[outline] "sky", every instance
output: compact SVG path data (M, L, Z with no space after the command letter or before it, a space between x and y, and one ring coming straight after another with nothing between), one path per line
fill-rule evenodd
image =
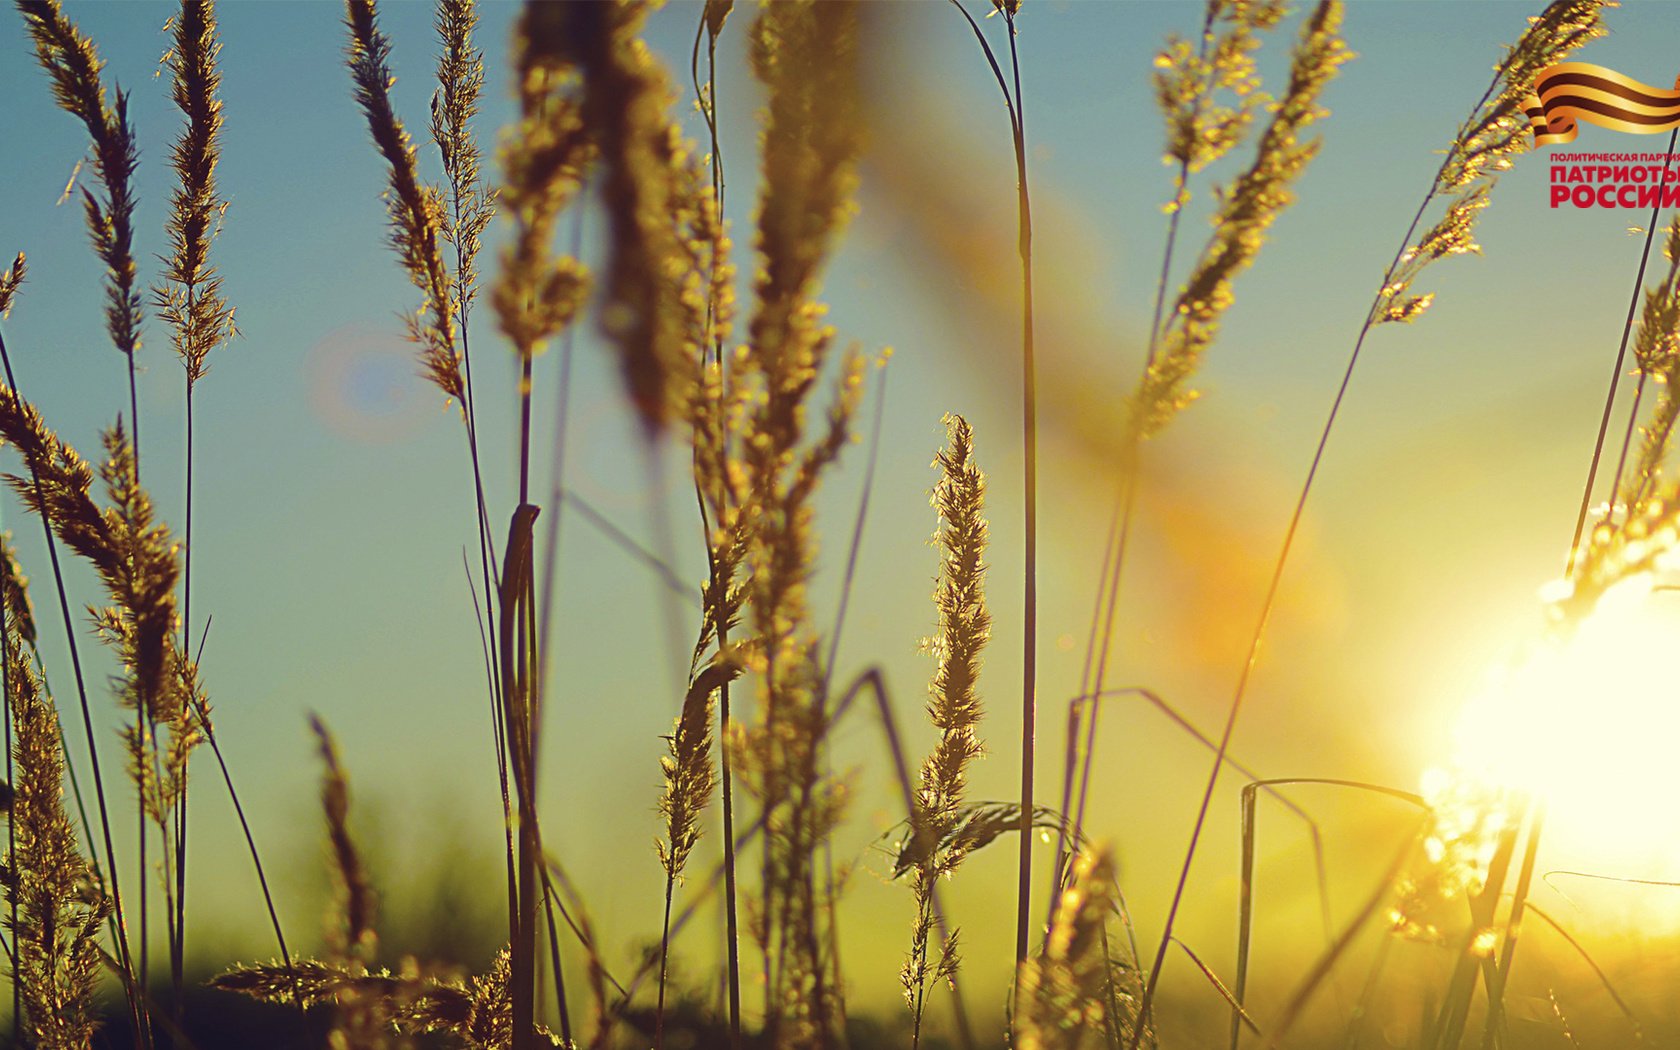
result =
M381 168L351 97L336 5L270 0L220 6L226 127L218 179L229 206L213 255L242 331L197 390L193 605L220 741L277 883L287 925L307 932L320 922L317 774L306 717L318 712L336 731L393 910L410 907L441 861L493 879L500 834L481 651L461 558L474 539L464 434L458 415L419 377L399 319L415 299L384 243ZM1444 755L1452 718L1490 665L1537 626L1537 588L1560 570L1639 256L1647 213L1549 208L1544 154L1524 157L1500 182L1479 233L1484 253L1430 268L1417 289L1440 293L1424 319L1373 335L1326 457L1233 749L1269 775L1353 777L1410 787ZM1204 396L1151 447L1113 681L1153 687L1204 728L1222 717L1283 528L1360 320L1448 141L1535 4L1366 0L1349 5L1344 34L1357 55L1327 92L1322 151L1249 274L1196 386ZM944 4L870 4L866 84L875 126L856 217L827 272L823 295L842 338L893 356L872 378L865 421L883 404L878 458L837 669L841 679L881 666L914 754L932 743L920 709L932 664L917 645L933 628L932 463L945 411L968 417L990 482L992 639L985 670L988 748L972 797L1009 797L1019 758L1021 438L1013 267L1014 168L1001 100L966 25ZM1195 33L1200 4L1054 1L1026 5L1018 37L1037 235L1045 452L1041 476L1040 754L1060 749L1064 701L1075 692L1115 475L1104 444L1142 359L1170 192L1148 73L1167 33ZM545 838L569 865L618 959L656 935L658 755L679 699L704 559L677 448L648 449L626 411L611 352L587 322L575 337L564 482L604 518L668 560L690 593L678 595L588 519L563 512L545 782ZM100 274L74 203L56 204L87 148L79 125L57 110L16 15L0 19L0 252L27 251L31 275L3 329L25 395L84 454L126 406L126 369L99 326ZM1107 716L1093 832L1115 843L1142 938L1154 938L1208 762L1195 743L1140 706ZM863 715L837 729L836 766L851 771L857 798L836 852L856 864L848 915L893 917L880 935L856 935L860 999L889 1003L910 900L874 843L900 819L877 726ZM167 146L179 123L159 68L167 3L69 0L66 11L98 45L141 136L139 255L144 273L163 246ZM232 811L219 784L194 795L194 941L210 955L268 952ZM156 319L145 330L140 389L144 477L167 520L182 520L182 372ZM719 115L737 245L749 244L758 94L745 64L746 7L735 13L719 52ZM978 856L953 898L976 987L997 988L1007 973L1007 925L983 920L1012 897L1009 847ZM1671 82L1680 6L1635 0L1608 15L1611 34L1576 55L1660 87ZM1185 937L1227 961L1237 785L1227 784L1194 879ZM514 370L483 314L475 342L492 506L511 506ZM1312 796L1347 881L1337 886L1344 911L1403 825L1371 801ZM398 111L422 137L436 47L428 4L385 4ZM871 446L861 441L825 485L815 609L830 618ZM513 115L506 71L514 4L488 3L479 34L488 72L479 139L489 148ZM671 64L688 133L699 135L686 73L698 5L673 2L650 18L648 43ZM37 527L9 502L3 512L35 584L50 675L67 681L61 629L46 622L48 574ZM1281 825L1268 850L1280 892L1303 908L1304 837ZM538 361L538 434L554 448L559 353ZM1588 127L1570 150L1661 149L1661 142ZM1205 236L1206 178L1186 222L1181 264ZM114 756L116 709L96 687L103 748ZM583 216L584 261L601 262L600 214ZM1281 38L1261 56L1269 87L1283 72ZM964 255L954 263L932 247L943 221ZM1040 797L1052 795L1060 762L1041 758ZM75 571L72 600L96 601L92 577Z

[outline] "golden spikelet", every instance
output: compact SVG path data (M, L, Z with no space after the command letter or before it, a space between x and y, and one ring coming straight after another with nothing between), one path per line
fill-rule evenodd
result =
M30 478L7 477L16 494L35 512L44 515L67 545L95 566L108 583L122 578L124 569L106 531L106 523L91 496L94 472L75 450L55 435L32 405L18 397L10 388L0 386L0 435L17 449L28 467Z
M330 965L352 980L335 988L333 997L338 1006L328 1043L339 1050L378 1050L389 1045L389 1018L401 1010L402 1000L394 996L387 999L354 981L368 975L378 945L373 923L377 903L349 828L349 786L331 734L317 715L309 719L323 765L321 798L340 906L336 921L329 926ZM388 994L395 989L380 989Z
M452 976L425 973L408 963L401 972L357 973L317 960L301 960L290 967L272 964L236 967L208 982L211 988L238 993L267 1002L287 1002L300 994L306 1006L337 1005L353 1000L377 1003L384 1012L384 1023L405 1034L447 1033L458 1038L472 1050L501 1050L511 1044L512 1033L510 1000L508 995L509 953L505 948L497 953L489 973L462 981ZM538 1032L552 1046L563 1046L557 1038L539 1027Z
M421 347L423 374L448 396L464 403L465 397L457 345L453 283L438 245L445 219L441 197L435 189L420 182L416 166L416 150L390 102L389 41L378 28L376 4L371 0L346 0L346 24L350 37L347 56L357 102L366 117L373 142L388 166L386 198L390 229L389 242L411 280L422 294L423 304L419 312L406 318L410 338Z
M0 606L3 606L7 631L16 633L26 646L33 647L37 637L31 600L28 593L28 580L18 567L16 551L11 542L9 533L0 533Z
M371 967L377 944L373 924L376 902L349 829L349 786L332 736L318 717L310 717L323 763L322 803L340 907L329 933L329 957L325 960L296 960L290 966L271 963L235 967L209 981L210 987L270 1002L301 1002L302 1006L333 1005L336 1014L328 1045L345 1050L405 1045L407 1036L441 1033L453 1034L473 1050L505 1050L513 1041L510 953L505 948L498 952L489 973L463 981L455 972L427 970L407 959L397 973ZM538 1025L534 1032L552 1047L564 1044Z
M106 267L106 326L116 348L132 363L139 346L143 314L133 254L133 215L136 204L132 181L138 161L138 146L127 116L127 95L118 90L110 103L100 78L102 63L93 45L64 14L58 0L15 0L32 38L38 62L50 74L55 102L85 125L92 143L93 169L104 191L103 200L83 189L84 215L96 252Z
M102 511L91 496L95 473L76 451L51 432L36 410L7 387L0 386L0 437L16 446L29 469L29 478L10 476L6 479L28 508L45 518L60 538L95 568L115 609L110 613L128 639L123 661L129 678L121 694L133 705L146 707L154 720L166 714L160 708L169 695L166 680L171 651L170 638L176 624L175 585L178 576L177 549L167 527L154 520L151 499L139 484L134 450L120 423L105 434L107 458L100 471L110 506Z
M119 732L124 742L129 778L134 784L143 814L157 826L167 844L175 831L177 810L185 797L189 760L194 749L207 738L210 705L198 679L198 665L185 658L171 636L164 639L165 668L156 696L144 707L146 718L124 723ZM108 607L90 610L96 636L115 653L126 673L114 681L114 690L125 709L140 711L136 669L139 662L139 633L132 618L123 609ZM175 856L166 848L163 858L166 890L172 891ZM159 737L158 728L168 729L167 742Z
M768 92L763 134L762 186L756 244L761 267L754 280L755 307L748 333L755 366L766 378L772 410L764 415L773 440L786 442L782 431L798 428L797 409L821 364L828 343L814 301L821 265L850 216L857 182L857 161L863 146L856 74L858 39L854 4L840 2L777 4L763 8L750 37L753 70Z
M162 708L170 694L164 682L176 623L175 587L178 577L178 551L166 526L154 520L151 499L140 485L135 451L120 422L105 434L106 459L100 471L110 506L103 514L103 537L109 558L122 568L118 576L105 582L133 634L133 658L134 706L148 711L150 720L167 720L172 713Z
M1437 176L1436 187L1439 192L1456 192L1477 180L1510 169L1514 157L1533 148L1524 102L1533 91L1534 77L1546 67L1566 59L1571 51L1605 34L1602 17L1604 8L1615 6L1613 0L1554 0L1541 15L1531 18L1528 28L1494 68L1495 78L1483 98L1460 127Z
M1233 281L1256 257L1273 222L1293 201L1291 188L1318 151L1318 140L1302 141L1302 133L1324 114L1317 101L1340 65L1351 57L1339 35L1343 7L1332 0L1322 0L1306 20L1292 58L1289 84L1259 139L1252 164L1231 185L1219 192L1219 206L1213 220L1215 229L1173 305L1172 315L1164 322L1159 348L1131 399L1129 426L1143 438L1158 432L1197 395L1185 385L1218 335L1222 316L1234 300Z
M522 360L530 360L580 313L588 288L588 273L579 261L553 253L554 227L560 212L576 198L595 151L573 92L577 75L568 55L560 48L568 5L527 4L515 40L515 58L520 111L520 122L501 155L504 179L499 195L515 222L514 241L503 251L501 271L491 299L501 328Z
M901 983L913 1016L913 1042L918 1043L929 981L953 978L958 968L957 929L946 935L936 962L930 958L928 941L933 925L933 897L937 881L954 873L968 851L951 835L962 813L968 765L983 752L976 730L982 711L976 688L982 651L990 633L990 617L985 605L984 584L987 523L984 517L985 477L974 462L972 428L959 414L944 416L949 444L936 455L935 464L942 473L931 498L941 520L935 539L942 555L934 595L941 633L927 645L939 663L929 687L928 714L941 739L921 767L915 810L909 817L917 862L911 870L916 909L910 951L901 972Z
M337 880L342 897L342 923L334 937L336 953L348 960L360 961L364 966L371 960L375 944L373 924L375 901L348 825L349 789L333 737L318 716L311 716L310 723L323 765L321 800Z
M689 226L678 234L685 261L696 286L684 296L703 305L703 310L684 309L691 328L685 339L690 359L685 360L687 398L683 408L693 452L695 480L712 522L713 534L707 538L713 559L729 559L738 546L738 503L731 498L730 460L733 420L744 418L751 392L747 384L726 381L724 351L733 331L735 310L734 281L737 272L730 258L731 243L711 196L687 197ZM732 566L716 575L730 581L735 577Z
M850 211L861 135L857 125L857 11L852 4L799 2L763 7L751 33L753 69L767 89L762 141L763 171L756 238L759 264L746 346L729 358L724 399L730 452L721 468L737 520L713 538L714 551L738 540L743 544L745 619L757 645L758 720L726 742L745 789L757 800L767 832L760 895L746 924L774 964L766 993L768 1041L778 1047L816 1046L831 1038L838 1013L837 991L829 978L820 917L827 880L817 879L816 860L844 809L844 787L824 773L819 751L829 718L806 590L815 560L812 499L823 475L850 439L851 422L862 393L863 358L849 352L840 364L839 387L823 427L808 425L811 397L835 342L816 297L822 261Z
M616 0L610 3L562 6L568 14L565 35L582 78L583 118L599 145L602 174L602 196L611 232L605 303L601 317L603 331L619 350L621 368L632 404L650 432L664 428L681 393L678 384L685 347L683 317L685 285L690 275L677 265L681 253L671 215L680 202L682 179L697 185L700 177L669 114L675 98L665 72L639 36L649 6L637 0Z
M1177 165L1173 198L1166 207L1169 212L1180 210L1188 200L1187 176L1205 168L1237 146L1245 137L1256 115L1270 101L1260 88L1253 55L1260 45L1258 32L1273 29L1285 14L1285 6L1276 0L1249 3L1229 0L1208 0L1200 37L1195 45L1175 34L1168 38L1165 49L1156 56L1153 82L1157 105L1164 115L1167 131L1164 161Z
M670 755L660 760L666 784L658 808L666 823L666 839L654 843L666 876L664 909L659 952L659 980L654 1042L656 1050L662 1050L670 936L670 916L674 890L700 834L699 817L708 804L717 778L711 755L714 697L738 675L743 667L735 653L721 653L701 671L693 675L672 735L667 739Z
M984 598L985 551L988 528L984 514L985 476L974 462L972 429L962 416L946 415L948 443L935 460L942 473L932 495L941 520L936 540L942 555L935 596L941 629L933 647L938 666L930 686L929 717L942 736L938 751L923 772L923 812L937 830L946 828L962 798L963 771L980 749L974 733L982 711L976 690L981 652L989 637L990 621Z
M711 727L716 693L741 673L741 665L733 658L720 657L695 676L689 687L672 735L667 738L670 755L661 761L666 786L658 807L666 822L666 839L655 844L668 879L679 879L689 855L700 835L699 818L708 803L717 778L711 755Z
M13 298L18 288L25 281L27 268L24 252L19 252L10 266L0 274L0 320L4 320L9 314Z
M1567 57L1572 50L1605 33L1601 20L1604 0L1558 0L1531 21L1529 27L1496 67L1486 92L1455 133L1418 217L1437 195L1449 201L1445 214L1414 244L1405 249L1386 274L1367 318L1367 326L1392 322L1409 323L1421 317L1433 302L1433 294L1411 295L1411 286L1424 269L1439 259L1481 251L1474 238L1475 225L1488 203L1499 174L1511 168L1515 157L1533 147L1523 103L1533 89L1533 78L1540 70Z
M8 634L7 653L15 776L10 812L12 842L0 880L14 909L5 919L15 955L12 972L24 1009L23 1026L33 1045L61 1050L84 1050L91 1046L97 1017L94 999L101 958L95 938L109 911L89 863L78 851L76 836L62 802L64 762L56 713L17 634Z
M198 665L173 645L170 682L171 699L162 706L167 715L163 724L169 729L169 743L162 751L158 806L158 812L164 816L175 811L184 804L191 752L211 734L210 709L207 695L202 685ZM166 867L177 859L166 854Z
M188 121L172 148L171 158L179 183L172 196L166 231L170 244L163 285L154 291L154 304L171 330L175 351L184 364L190 385L205 375L209 354L235 336L234 311L221 293L221 279L208 261L210 245L226 204L216 193L215 169L219 160L222 102L218 96L220 80L216 65L220 44L211 0L183 0L181 11L173 20L174 36L168 62L173 74L172 98Z
M464 333L477 289L476 256L482 245L482 233L495 215L495 194L485 186L481 172L482 156L470 126L478 111L484 80L482 52L474 48L473 37L479 19L475 0L440 0L436 17L436 28L443 47L437 65L438 88L431 102L431 135L437 145L450 187L450 208L446 211L441 235L456 249L455 289L457 314Z
M1121 1024L1119 1018L1110 1018L1106 985L1110 979L1105 928L1107 917L1115 908L1114 865L1109 849L1081 853L1072 882L1059 899L1042 954L1026 961L1014 1013L1017 1050L1078 1050L1080 1046L1100 1044L1105 1027Z

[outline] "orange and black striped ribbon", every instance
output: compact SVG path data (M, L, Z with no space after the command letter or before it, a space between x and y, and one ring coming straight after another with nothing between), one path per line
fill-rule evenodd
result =
M1570 143L1577 137L1579 121L1633 134L1652 134L1680 127L1680 78L1674 90L1657 89L1600 65L1568 61L1545 68L1535 79L1534 90L1524 104L1538 146Z

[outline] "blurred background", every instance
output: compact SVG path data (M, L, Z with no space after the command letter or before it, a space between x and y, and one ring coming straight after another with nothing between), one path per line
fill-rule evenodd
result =
M466 444L458 416L419 376L399 318L416 299L384 244L383 175L349 91L340 8L323 2L222 4L225 226L213 252L242 332L199 389L193 611L213 615L203 664L221 741L274 878L282 918L295 941L318 936L328 899L309 712L332 724L352 778L356 822L382 897L385 950L483 965L499 942L500 819L481 653L462 556L474 539ZM1456 715L1499 663L1539 628L1538 587L1560 573L1643 240L1645 211L1550 209L1543 152L1503 177L1477 237L1486 253L1432 267L1416 290L1440 293L1422 321L1373 334L1322 468L1232 751L1264 775L1355 778L1415 790L1424 771L1450 761ZM934 630L931 465L945 411L969 418L990 483L992 636L981 687L989 709L971 798L1011 798L1019 764L1021 453L1013 159L1002 100L967 26L946 3L868 5L867 82L873 128L856 217L828 271L824 294L842 339L894 354L870 380L863 432L821 497L822 566L812 606L829 622L863 488L872 415L884 400L878 455L837 675L881 667L914 757L932 744L921 703L934 665L917 644ZM1323 149L1249 274L1196 386L1204 396L1147 451L1111 684L1149 686L1211 734L1222 720L1291 506L1364 311L1454 131L1538 3L1353 3L1344 32L1357 57L1328 90ZM1171 192L1148 74L1168 34L1198 32L1200 4L1045 2L1022 10L1019 43L1035 212L1042 412L1039 798L1057 793L1065 704L1077 690L1114 485L1122 402L1142 361ZM587 515L543 501L563 518L544 780L545 836L587 901L610 965L626 971L657 938L662 875L653 851L663 741L679 704L705 563L682 448L647 447L624 405L615 362L591 323L577 332L567 433L555 436L558 353L538 361L539 432ZM0 252L27 251L31 275L4 330L24 393L84 453L126 405L124 366L100 327L100 274L76 203L56 204L85 150L84 131L54 106L18 17L0 18ZM1102 720L1091 833L1115 844L1140 944L1155 944L1210 756L1152 708L1115 704ZM853 1010L895 1027L911 895L891 880L891 843L903 814L878 722L861 707L838 727L833 758L856 792L834 855L850 868L841 934ZM141 138L139 257L162 253L167 147L179 120L159 71L168 3L68 3L125 91ZM274 954L231 805L204 765L192 808L189 946L205 970ZM1305 825L1262 806L1255 1000L1264 1016L1325 942ZM947 891L977 1033L995 1035L1012 956L1013 848L1007 841L977 854ZM1293 795L1323 827L1334 921L1349 918L1415 819L1401 807L1365 796L1304 788ZM1224 779L1177 934L1227 980L1234 968L1238 777ZM745 63L745 8L723 33L717 105L739 263L748 268L759 96ZM141 392L146 483L171 523L180 523L183 376L159 324L148 327ZM1615 975L1635 985L1662 929L1629 913L1626 886L1539 890ZM515 372L480 311L475 363L492 506L511 506ZM1610 13L1611 34L1576 56L1659 86L1675 74L1672 8L1638 3ZM400 114L422 139L436 51L429 4L392 2L385 9ZM1162 1027L1192 1047L1223 1032L1224 1008L1187 957L1170 955ZM1646 821L1639 857L1571 856L1561 829L1543 866L1672 879L1680 838L1666 815ZM479 136L488 153L513 114L506 63L515 4L482 7L487 86ZM677 2L651 16L648 43L668 62L693 141L704 138L687 72L699 4ZM722 919L708 907L673 949L679 986L716 996ZM1595 978L1560 940L1535 932L1533 1011L1550 986L1591 996ZM43 604L48 569L38 529L10 500L2 511ZM1189 261L1207 232L1208 186L1247 161L1246 149L1199 181L1177 258ZM1570 150L1661 150L1662 142L1587 127ZM682 897L701 893L717 854L715 806ZM1268 87L1280 91L1293 18L1260 55ZM68 666L57 623L42 615L43 651L54 674ZM1450 969L1448 950L1407 945L1418 974ZM1365 970L1352 964L1322 1010L1344 1009ZM668 562L682 592L627 550L623 536ZM603 259L594 207L582 216L586 262ZM1647 987L1641 1008L1672 1021L1676 1007ZM98 708L114 756L118 713L108 694ZM94 600L93 580L76 570L72 598ZM1638 812L1671 813L1670 800L1639 796Z

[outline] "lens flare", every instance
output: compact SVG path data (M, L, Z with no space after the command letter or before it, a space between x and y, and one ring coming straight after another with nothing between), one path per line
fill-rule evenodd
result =
M440 415L443 399L419 377L414 345L404 339L397 325L377 326L357 321L329 332L307 353L304 366L312 406L318 419L337 435L353 441L380 444L396 443L413 437L430 420Z

